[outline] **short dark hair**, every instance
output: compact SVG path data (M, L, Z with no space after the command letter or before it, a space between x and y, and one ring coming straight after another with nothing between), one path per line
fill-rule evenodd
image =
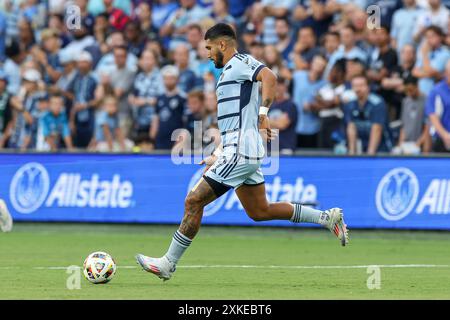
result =
M234 30L230 25L223 23L219 23L208 29L206 33L205 32L204 40L215 40L221 37L229 37L236 41L237 39L236 34Z
M63 100L64 102L64 96L60 93L54 93L49 96L49 100L53 99L54 98L59 98Z
M428 26L425 30L425 33L429 31L433 31L436 34L442 38L445 35L443 31L440 27L435 25L430 25L432 26Z

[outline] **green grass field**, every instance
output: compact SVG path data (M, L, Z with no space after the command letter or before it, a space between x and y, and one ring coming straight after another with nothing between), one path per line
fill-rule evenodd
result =
M326 230L218 227L204 226L178 266L178 270L170 281L164 282L138 268L134 260L135 253L159 256L165 252L176 226L62 224L39 224L17 223L10 234L0 234L0 299L450 299L450 232L351 231L349 247L341 247L333 235ZM64 267L71 265L81 265L85 257L90 253L99 250L106 251L114 257L119 267L114 279L106 285L93 285L82 277L80 290L69 290L66 286L68 275ZM381 267L381 289L368 290L367 285L368 274L365 265L390 265ZM321 266L341 266L325 268Z

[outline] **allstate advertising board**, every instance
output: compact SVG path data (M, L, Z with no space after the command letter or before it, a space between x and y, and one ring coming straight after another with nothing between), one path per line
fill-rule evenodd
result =
M64 221L150 223L179 223L183 214L185 196L202 174L202 167L195 164L174 164L169 155L109 155L87 154L1 154L0 159L0 198L4 199L16 221ZM283 157L269 160L266 165L266 190L269 201L291 201L314 204L321 209L337 206L343 208L348 226L352 228L379 228L450 229L450 158L387 158L315 157ZM232 190L205 208L203 223L208 224L294 226L290 222L282 221L255 222L246 216L235 193Z

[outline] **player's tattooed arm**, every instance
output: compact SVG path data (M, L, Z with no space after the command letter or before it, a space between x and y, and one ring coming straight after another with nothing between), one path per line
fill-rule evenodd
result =
M208 204L218 198L208 183L202 178L197 184L189 193L185 201L185 211L183 219L181 224L179 230L182 234L191 239L193 239L197 233L200 227L201 221L203 214L203 208Z

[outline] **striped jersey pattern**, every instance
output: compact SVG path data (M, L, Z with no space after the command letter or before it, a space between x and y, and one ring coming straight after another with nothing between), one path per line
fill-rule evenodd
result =
M265 66L250 55L244 54L236 53L225 65L216 87L216 91L218 108L218 126L221 133L222 142L225 152L248 159L261 159L264 155L264 149L261 136L259 135L258 126L259 100L260 102L259 85L256 79L258 74Z

